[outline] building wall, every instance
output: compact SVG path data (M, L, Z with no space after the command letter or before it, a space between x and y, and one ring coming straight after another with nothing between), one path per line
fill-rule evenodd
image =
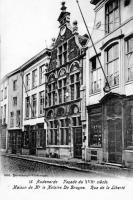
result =
M77 22L74 22L72 27L70 21L70 13L66 11L66 7L62 3L61 13L58 19L60 24L58 37L53 45L51 52L51 57L50 62L46 76L46 99L45 116L48 123L47 138L47 157L70 158L79 158L81 159L84 154L84 151L82 147L83 132L85 131L86 126L85 119L86 121L85 104L85 79L83 79L83 72L85 75L84 66L86 65L85 58L86 48L88 37L86 36L79 36L78 31Z
M133 33L133 16L132 12L133 6L132 0L128 6L124 6L124 1L120 1L120 25L115 29L107 34L105 31L105 5L110 1L102 1L96 5L95 12L95 22L94 27L98 29L93 29L92 37L98 54L102 55L101 56L100 60L106 75L107 75L106 60L106 50L114 44L118 43L118 53L119 61L117 65L119 74L119 84L114 85L111 89L110 93L115 93L121 95L121 98L124 99L124 94L126 98L133 95L133 83L132 79L127 81L128 70L127 72L128 67L127 58L127 41L128 37ZM109 134L107 117L105 112L108 107L106 104L107 99L110 98L110 102L112 97L107 95L103 90L105 83L105 79L103 73L101 69L100 76L101 81L100 88L97 92L91 92L92 87L91 74L91 68L92 58L96 55L90 41L88 51L88 64L86 74L86 104L88 109L87 113L88 117L87 124L88 129L86 132L86 136L87 138L85 143L86 147L86 160L91 161L91 156L93 161L101 163L104 162L109 162ZM102 144L101 148L94 147L90 147L90 136L91 135L90 128L90 119L92 115L91 113L91 109L94 108L93 113L96 108L97 109L100 104L102 108L101 114L102 116ZM125 120L124 116L121 116L122 122L122 128L121 132L122 138L122 162L128 166L132 166L132 154L130 149L127 153L124 141L127 133L124 128L125 126ZM125 100L122 104L122 112L125 112L124 109L127 103ZM101 102L105 96L107 96L105 103ZM99 111L95 111L97 116L98 112ZM97 157L96 161L94 157ZM94 67L94 62L93 65Z
M8 152L15 153L19 152L20 154L21 152L21 145L22 127L22 114L23 109L22 104L22 78L21 73L19 68L16 73L10 74L9 76L8 85L9 83L8 90L8 107L9 105L8 114Z
M97 42L101 40L105 37L106 37L105 32L105 6L108 1L109 0L105 0L103 1L99 1L101 2L97 4L94 10L95 14L95 21L93 29L92 35L94 42ZM121 21L121 25L122 25L127 22L128 22L129 19L133 17L132 15L133 3L131 0L130 3L130 4L126 6L125 7L124 1L125 3L125 0L121 0L119 1L120 5L120 11Z
M5 149L6 151L7 147L7 136L8 130L7 132L8 116L8 79L9 78L5 77L1 80L0 89L0 112L1 110L0 115L0 120L1 118L0 126L1 142L1 149ZM4 111L5 107L6 105L6 111Z
M22 77L20 72L17 72L17 73L10 76L9 78L9 82L8 97L9 95L8 101L9 105L8 116L9 121L8 125L8 129L14 128L12 129L21 128L22 126ZM20 110L20 124L17 124L16 118L17 116L16 114L17 110ZM11 115L10 117L11 112L14 112L14 125L15 126L11 127L10 119L11 121ZM14 105L13 98L16 97L17 97L17 101L16 105ZM14 87L16 87L14 90L13 86L15 80L16 82L16 86Z
M35 138L36 142L35 147L36 150L35 150L34 154L39 155L45 155L45 148L40 148L39 143L40 140L38 132L38 127L37 127L39 124L43 124L43 129L44 131L47 127L46 128L46 123L44 120L44 111L41 115L40 112L40 95L39 97L40 92L44 91L44 102L45 100L45 75L44 78L44 82L42 83L40 83L40 67L43 66L44 66L44 70L45 69L43 73L45 74L46 73L47 65L49 61L49 55L46 54L45 56L38 61L34 62L36 63L30 66L25 70L24 69L23 80L23 131L25 131L27 126L29 127L34 126L36 130L36 134ZM36 109L36 116L34 117L32 117L32 112L33 108L32 101L32 95L36 95L37 104ZM36 78L37 82L36 87L33 88L32 85L33 80L33 76L32 72L35 70L37 70L37 76ZM30 98L29 113L29 117L26 117L26 98L28 97ZM22 153L25 154L30 154L30 148L28 145L27 147L23 146ZM26 78L27 74L29 74L29 88L27 91ZM29 141L30 143L30 139L29 137ZM23 139L24 141L24 138Z

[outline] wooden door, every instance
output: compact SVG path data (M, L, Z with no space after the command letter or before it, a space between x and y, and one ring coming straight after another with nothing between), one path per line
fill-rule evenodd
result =
M11 138L12 144L12 150L11 150L13 154L16 154L17 143L16 132L12 132L11 135L12 140Z
M80 127L75 127L77 128L73 128L74 134L74 158L82 158L82 128Z
M122 163L122 120L117 118L118 119L112 119L108 120L108 153L109 153L108 157L108 161L112 163Z
M36 131L35 130L31 130L30 132L30 136L29 147L29 154L31 155L35 155L36 153Z

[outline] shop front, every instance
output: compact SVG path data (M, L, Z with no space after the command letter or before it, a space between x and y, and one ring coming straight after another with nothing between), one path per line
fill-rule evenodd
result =
M132 165L133 159L133 151L132 153L133 147L133 101L132 97L128 97L114 93L109 93L101 99L99 104L88 106L88 146L86 149L86 158L88 161L100 163L109 163L121 165Z
M45 149L46 151L46 130L44 128L44 123L39 123L35 125L28 125L24 126L24 129L22 143L22 152L23 154L36 155L44 155L46 154Z
M15 129L11 130L8 130L8 135L9 133L8 137L9 135L8 139L9 141L8 152L9 152L13 154L15 154L20 153L21 155L22 146L22 142L21 144L22 138L22 130L20 129Z

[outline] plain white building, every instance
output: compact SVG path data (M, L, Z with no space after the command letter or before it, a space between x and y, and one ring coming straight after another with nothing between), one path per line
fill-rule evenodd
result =
M86 96L87 116L86 123L87 121L86 138L84 142L85 155L85 159L92 162L117 164L129 166L133 166L133 1L125 0L92 0L91 3L95 5L95 22L92 37L94 43L110 86L111 90L107 92L104 92L106 81L91 43L89 43L87 64L86 71Z
M7 132L8 116L8 77L6 76L1 80L0 87L0 121L1 119L0 124L0 139L1 143L0 143L2 151L3 150L7 150L7 138L8 130Z
M44 120L44 116L45 94L45 75L49 61L50 51L49 49L45 49L32 58L26 63L22 66L23 76L23 127L22 148L22 153L25 154L32 154L36 155L45 154L46 140L46 131L47 125L45 121Z

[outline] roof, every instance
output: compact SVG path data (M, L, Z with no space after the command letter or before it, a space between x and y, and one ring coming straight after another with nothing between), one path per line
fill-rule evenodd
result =
M101 1L99 0L91 0L90 3L95 5Z
M49 54L51 50L47 48L44 49L40 52L34 56L32 58L22 65L8 74L7 76L9 77L13 75L18 72L20 72L21 69L22 71L26 69L32 65L36 62L40 60L42 58L44 58L42 57L46 54Z
M82 36L80 35L78 35L79 43L80 43L82 47L86 45L89 39L88 35L86 34Z

